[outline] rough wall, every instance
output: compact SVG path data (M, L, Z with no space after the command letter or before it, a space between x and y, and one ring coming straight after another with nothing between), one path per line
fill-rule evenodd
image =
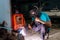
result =
M11 27L11 18L10 7L10 0L0 0L0 23L2 23L4 19L8 24L7 27Z

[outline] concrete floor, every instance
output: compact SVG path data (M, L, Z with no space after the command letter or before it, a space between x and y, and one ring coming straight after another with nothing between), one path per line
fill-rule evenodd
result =
M60 40L60 30L56 29L53 29L50 31L50 35L48 40ZM27 33L27 37L26 35L25 40L41 40L40 37L39 33L28 31Z

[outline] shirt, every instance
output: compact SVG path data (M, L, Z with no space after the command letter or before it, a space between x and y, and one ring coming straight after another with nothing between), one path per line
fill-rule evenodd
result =
M40 15L39 19L40 17L40 21L41 20L45 22L51 21L50 20L50 19L47 13L45 12L40 12L42 13L38 15ZM32 17L32 21L34 21L34 19L36 18Z

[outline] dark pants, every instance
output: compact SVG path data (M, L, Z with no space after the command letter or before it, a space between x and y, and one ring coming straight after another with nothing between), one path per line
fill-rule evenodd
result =
M45 36L47 36L47 40L49 38L50 28L51 27L45 26Z
M23 35L22 34L18 34L17 37L18 40L25 40Z

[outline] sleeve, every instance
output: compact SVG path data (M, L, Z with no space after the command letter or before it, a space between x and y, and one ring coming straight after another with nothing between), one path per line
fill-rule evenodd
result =
M34 21L34 18L32 16L32 21Z
M50 19L47 13L45 12L40 12L42 13L40 17L41 20L46 22L49 21L50 21Z
M50 18L46 12L46 20L49 21L50 21Z

